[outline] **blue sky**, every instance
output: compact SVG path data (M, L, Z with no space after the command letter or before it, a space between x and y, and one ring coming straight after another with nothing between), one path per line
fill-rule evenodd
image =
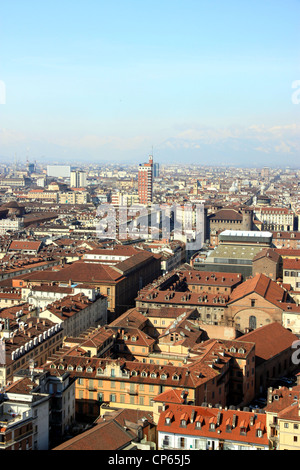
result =
M292 83L300 79L300 2L295 0L226 0L154 0L147 2L140 0L55 0L42 2L35 0L13 0L2 5L0 17L0 79L6 90L5 104L0 104L0 156L6 159L16 155L19 160L31 159L44 160L115 161L128 162L145 161L153 146L155 160L162 162L239 163L247 165L296 164L299 158L300 104L292 103Z

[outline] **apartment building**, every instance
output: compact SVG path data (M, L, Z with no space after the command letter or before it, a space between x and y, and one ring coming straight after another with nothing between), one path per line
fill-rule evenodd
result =
M99 295L95 301L90 301L84 294L80 293L79 294L67 296L48 305L44 310L40 311L38 315L40 319L46 319L62 327L65 336L79 336L84 331L91 327L102 326L107 323L107 301L106 297Z
M300 409L299 405L300 391L300 385L289 388L285 387L275 388L270 387L268 391L267 404L265 409L268 433L268 435L270 442L270 448L273 450L299 450L300 440Z
M269 450L269 441L267 433L266 418L264 414L236 410L224 409L221 407L192 406L191 405L173 404L163 404L157 425L157 447L159 451L174 450L180 451L197 450Z
M22 301L27 302L37 310L37 312L43 310L50 304L57 301L62 299L67 296L74 295L81 293L85 295L89 300L94 301L97 296L94 288L85 286L81 286L77 284L75 286L67 285L48 285L34 286L30 285L26 287L21 288L21 294ZM1 299L1 293L0 296Z
M147 364L142 362L128 361L124 359L92 358L76 356L73 352L73 355L64 355L49 363L45 366L48 371L68 371L72 377L76 377L76 404L79 415L91 415L99 413L99 406L102 402L107 406L122 408L138 408L147 411L152 411L153 401L156 396L166 390L183 388L187 391L188 401L197 404L202 403L206 397L225 405L226 399L229 358L220 357L209 365L197 361L189 367L180 367L168 365Z
M278 232L273 232L273 245L277 248L292 249L299 250L300 248L300 232L294 231L276 231Z
M256 208L254 212L258 220L263 223L262 230L269 230L273 232L280 232L278 231L286 232L293 231L295 222L295 216L293 211L289 209L280 207L262 207L260 208Z
M58 204L68 204L72 205L76 204L81 205L86 204L90 202L90 194L86 191L82 191L74 189L74 190L69 191L65 192L59 192L58 195L58 201L57 199Z
M286 259L283 259L283 283L289 284L294 291L299 291L300 289L300 259L297 258L295 259L284 258Z
M16 379L11 385L6 387L0 406L0 420L1 424L0 433L0 449L5 450L48 450L49 446L49 425L50 403L50 395L47 393L42 393L34 382L28 377Z
M45 319L39 319L35 317L30 317L24 322L17 322L13 325L7 320L1 330L1 342L0 371L0 388L4 387L10 382L12 382L15 374L26 367L31 359L37 367L42 365L50 355L55 353L62 346L63 338L63 332L60 325Z

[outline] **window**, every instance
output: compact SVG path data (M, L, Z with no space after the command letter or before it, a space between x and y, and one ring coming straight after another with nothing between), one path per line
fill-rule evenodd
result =
M289 428L289 424L288 423L284 423L284 428L287 429Z
M163 441L163 446L169 446L170 442L169 436L164 436Z
M255 307L255 300L253 299L251 299L251 307Z
M178 447L181 448L185 448L185 438L183 437L179 437L178 442Z

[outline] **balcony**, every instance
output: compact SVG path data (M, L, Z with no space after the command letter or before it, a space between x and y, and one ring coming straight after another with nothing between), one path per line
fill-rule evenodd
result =
M22 418L21 414L16 414L12 412L9 412L1 414L0 419L0 427L10 426L10 425L14 424L22 419Z
M138 395L138 388L136 387L134 388L127 388L126 391L129 395Z

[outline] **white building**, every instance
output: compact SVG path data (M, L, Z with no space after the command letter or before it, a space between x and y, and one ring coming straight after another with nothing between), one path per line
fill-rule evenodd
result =
M73 171L71 171L70 178L70 186L73 187L78 188L82 188L87 186L87 176L86 172L77 170Z

